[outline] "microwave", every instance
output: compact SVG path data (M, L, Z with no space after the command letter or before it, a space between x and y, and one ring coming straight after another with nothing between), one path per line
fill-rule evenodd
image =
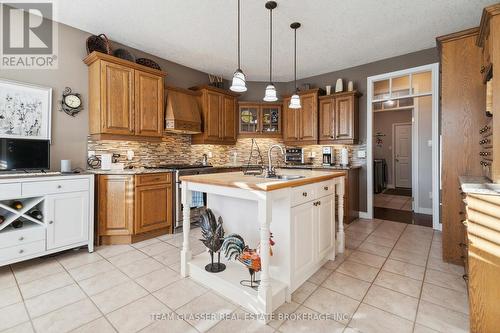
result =
M305 163L304 158L304 152L303 148L286 148L285 151L285 162L288 164L303 164Z

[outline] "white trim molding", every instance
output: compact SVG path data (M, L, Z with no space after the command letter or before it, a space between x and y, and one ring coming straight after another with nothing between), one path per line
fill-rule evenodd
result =
M425 209L418 207L418 196L414 196L414 201L413 206L415 210L424 211L433 214L433 228L441 231L439 200L439 187L440 181L439 177L440 163L439 148L440 150L439 137L439 63L435 63L426 65L369 77L367 79L367 148L366 146L367 156L366 160L367 166L367 212L360 212L360 217L365 218L373 218L373 108L373 86L374 82L395 77L407 75L420 72L431 71L432 75L432 92L428 94L409 95L415 97L427 95L432 95L432 198L432 210L429 208ZM412 148L412 188L415 189L418 182L418 150L414 150L417 143L414 136L418 134L418 114L414 108L413 120L412 137L414 142Z

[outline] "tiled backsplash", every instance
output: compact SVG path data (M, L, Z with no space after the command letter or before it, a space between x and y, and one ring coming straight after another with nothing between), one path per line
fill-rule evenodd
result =
M236 153L236 163L238 165L247 163L251 147L252 139L238 139L237 143L231 146L221 145L191 145L191 137L188 135L166 134L161 142L120 141L114 140L93 141L89 139L88 144L88 151L94 151L98 155L105 153L111 153L120 154L118 161L123 163L127 166L141 167L142 166L157 166L161 164L200 163L204 154L213 154L208 163L215 165L225 165L233 163L234 154ZM310 145L304 147L305 158L307 163L311 163L315 165L321 165L322 161L322 145ZM265 164L267 164L267 152L270 146L274 144L278 144L285 145L281 139L268 139L260 138L256 140L263 158ZM356 165L364 164L366 160L357 158L357 151L366 149L366 145L351 145L349 147L351 164ZM273 151L273 157L277 163L283 163L282 157L278 154L278 150ZM127 150L132 150L135 156L131 161L127 161ZM337 154L336 160L340 159L339 153L342 146L335 146Z

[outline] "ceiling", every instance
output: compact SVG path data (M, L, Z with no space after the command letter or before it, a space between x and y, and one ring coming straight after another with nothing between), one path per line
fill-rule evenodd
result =
M293 32L289 25L296 20L303 25L298 31L298 79L367 63L436 46L434 37L479 25L482 8L498 1L486 0L303 0L277 0L279 6L273 11L274 31L274 65L273 82L287 82L293 80ZM236 50L237 0L53 0L56 5L55 19L66 24L95 34L104 33L111 39L155 55L204 72L220 74L229 79L237 66ZM242 20L242 68L250 81L267 81L269 77L269 12L264 8L265 0L241 0Z

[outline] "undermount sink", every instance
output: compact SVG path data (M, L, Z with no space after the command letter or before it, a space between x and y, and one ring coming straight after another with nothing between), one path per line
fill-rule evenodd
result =
M294 180L298 179L305 178L305 176L299 175L277 175L276 178L282 180Z

